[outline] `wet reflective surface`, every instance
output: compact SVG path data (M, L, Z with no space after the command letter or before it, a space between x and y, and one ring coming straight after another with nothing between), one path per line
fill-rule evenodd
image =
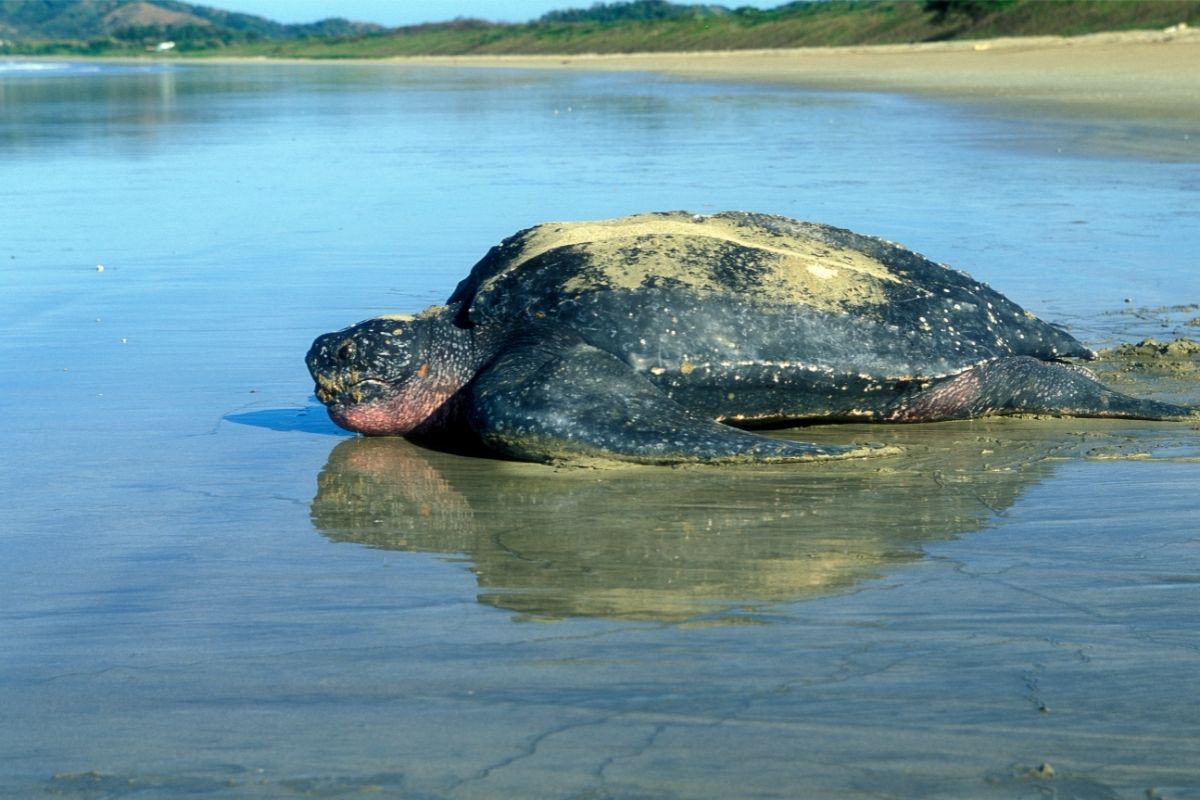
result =
M430 451L405 442L348 438L325 418L300 360L314 335L377 313L413 311L443 299L489 245L518 228L550 218L595 218L660 208L752 208L877 232L963 268L1094 345L1195 334L1200 290L1191 236L1200 182L1197 160L1088 151L1081 122L1007 120L902 98L679 83L643 76L538 75L351 65L6 68L0 61L0 414L0 797L950 797L1200 797L1200 697L1198 500L1200 437L1194 425L1018 419L907 427L828 427L773 433L813 441L890 443L903 454L853 463L729 469L559 469ZM1100 365L1106 381L1177 402L1200 401L1194 355L1169 362L1139 353Z
M329 538L387 549L466 555L478 582L481 602L551 620L574 615L681 621L700 615L729 613L730 604L758 604L805 599L845 591L919 556L924 545L988 526L993 515L1009 507L1025 487L1050 474L1049 456L1063 449L1061 438L1044 438L1042 430L1009 426L956 426L888 431L887 442L904 445L904 457L783 468L675 469L634 468L554 470L511 463L478 463L421 449L404 441L355 438L338 444L320 475L312 509L313 524ZM826 438L849 441L878 431L825 430Z

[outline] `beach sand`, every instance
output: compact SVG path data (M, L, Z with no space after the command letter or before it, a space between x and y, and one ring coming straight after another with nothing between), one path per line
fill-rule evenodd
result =
M819 89L883 91L931 94L955 98L1049 107L1059 112L1088 115L1150 117L1200 125L1200 30L1181 25L1165 30L1097 34L1078 37L1036 37L886 46L677 53L564 56L458 56L401 58L394 61L408 64L483 67L657 72L681 78L784 83Z

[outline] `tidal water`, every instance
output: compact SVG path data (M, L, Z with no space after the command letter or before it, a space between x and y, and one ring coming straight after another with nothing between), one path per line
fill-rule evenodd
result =
M504 236L538 222L609 217L650 210L756 210L835 224L888 238L967 271L1097 347L1200 331L1200 128L1167 143L1149 120L1032 117L903 96L670 80L647 74L590 74L346 64L118 64L0 61L0 797L793 798L1200 798L1200 434L1194 425L1021 419L902 427L815 428L779 436L898 444L903 455L853 464L761 469L571 469L466 458L338 432L316 402L301 358L314 336L379 313L415 311L444 299L477 258ZM1200 376L1185 380L1141 388L1200 404Z

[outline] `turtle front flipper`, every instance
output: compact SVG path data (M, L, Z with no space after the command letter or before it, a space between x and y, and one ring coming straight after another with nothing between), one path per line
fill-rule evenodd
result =
M540 327L509 342L472 383L469 424L487 446L517 459L547 462L587 457L656 464L699 462L785 462L868 455L871 448L808 444L765 437L707 420L685 409L615 356L583 342L571 332L553 327Z

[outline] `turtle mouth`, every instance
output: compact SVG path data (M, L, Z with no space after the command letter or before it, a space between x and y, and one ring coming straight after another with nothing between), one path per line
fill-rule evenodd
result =
M330 418L339 426L350 431L371 436L393 436L410 434L422 426L437 410L445 398L435 392L417 391L409 384L396 384L373 378L358 379L351 381L321 374L317 379L316 396L326 406Z
M347 381L333 376L319 375L316 379L315 394L318 400L331 409L352 407L377 402L385 398L388 393L389 385L381 380L370 378Z
M388 383L375 379L362 379L349 383L344 383L335 387L328 384L317 383L316 397L324 404L331 419L339 426L350 431L367 435L404 435L411 427L404 408L404 398Z

